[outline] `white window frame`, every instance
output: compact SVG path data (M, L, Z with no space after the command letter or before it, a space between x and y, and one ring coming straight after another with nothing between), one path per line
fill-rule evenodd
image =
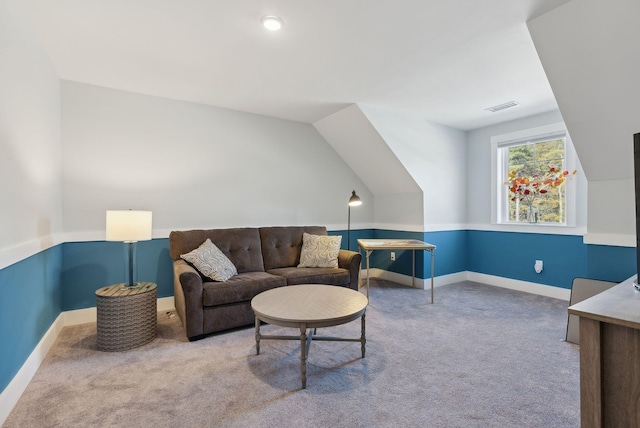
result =
M507 179L508 165L508 160L504 154L506 151L499 149L529 142L537 142L565 137L565 169L571 171L576 170L576 153L564 123L560 122L544 126L491 137L492 163L491 167L492 173L492 224L511 226L518 228L529 227L536 230L546 227L576 227L576 197L577 193L576 182L577 176L565 181L565 223L529 223L508 221L506 198L507 189L504 183Z

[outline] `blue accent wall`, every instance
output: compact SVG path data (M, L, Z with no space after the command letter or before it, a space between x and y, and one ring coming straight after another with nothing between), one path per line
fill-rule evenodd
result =
M606 280L614 282L621 282L636 274L637 269L636 248L632 247L624 247L597 245L587 245L587 278Z
M62 279L63 287L63 311L87 308L96 306L95 291L99 288L113 284L125 282L125 244L120 242L111 242L98 241L94 242L81 242L65 243L63 249ZM157 283L158 298L173 296L173 269L168 246L168 238L137 242L138 280Z
M467 270L474 272L565 288L571 288L573 277L587 277L587 246L583 244L583 236L524 233L485 231L468 231L466 251L467 255ZM544 265L543 270L540 274L535 273L534 268L535 260L542 260Z
M371 239L374 235L373 229L359 229L349 231L345 230L341 230L327 231L328 235L334 236L338 235L342 236L341 249L354 251L358 252L358 248L357 239Z
M62 247L60 245L41 252L19 262L0 270L0 391L3 391L20 369L62 310L62 289L60 272L62 263Z
M71 242L54 247L0 270L0 391L5 389L60 313L65 311L95 307L95 291L102 286L124 282L125 247L123 243L98 241L94 242ZM435 275L439 276L468 271L570 289L574 276L621 282L636 273L636 248L583 244L582 236L466 230L431 232L414 232L368 229L350 231L351 250L358 251L357 239L364 238L386 239L418 239L436 245ZM138 280L155 282L158 286L158 297L173 297L173 270L168 248L168 238L138 242ZM396 261L391 262L389 251L374 251L371 256L371 267L411 276L412 260L410 251L396 251ZM416 261L416 277L424 279L430 277L430 253L420 251ZM537 275L532 268L535 260L544 260L544 271ZM329 231L331 235L343 235L343 248L347 248L347 231Z

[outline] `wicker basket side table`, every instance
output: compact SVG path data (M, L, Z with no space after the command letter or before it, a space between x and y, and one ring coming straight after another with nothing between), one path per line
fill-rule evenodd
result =
M157 334L157 284L149 282L141 282L139 287L127 289L123 288L123 284L116 284L96 290L97 322L97 349L103 351L122 351L141 346L153 340Z

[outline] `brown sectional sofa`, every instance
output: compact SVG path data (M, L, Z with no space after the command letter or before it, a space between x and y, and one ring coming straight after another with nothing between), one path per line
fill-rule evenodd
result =
M208 334L232 328L254 324L255 320L250 304L252 298L259 293L272 288L297 284L311 283L343 286L358 290L361 254L353 251L340 250L338 258L338 268L298 268L304 232L314 235L327 235L326 227L318 226L295 226L291 227L274 227L173 231L169 235L169 247L174 269L174 292L176 309L184 327L189 340L196 340ZM197 248L208 238L219 248L236 267L238 274L225 282L218 282L202 275L189 263L179 257Z

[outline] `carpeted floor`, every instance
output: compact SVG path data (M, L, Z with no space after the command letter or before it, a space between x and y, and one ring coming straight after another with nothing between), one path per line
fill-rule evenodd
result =
M430 293L378 280L372 282L367 318L367 358L360 359L360 344L348 342L314 342L311 346L307 371L307 390L300 389L298 341L262 341L260 355L255 355L254 329L250 327L215 335L190 343L185 339L178 316L158 315L158 338L143 347L120 353L105 353L96 350L96 324L65 327L3 427L399 427L579 427L579 347L564 341L568 302L469 282L448 285L435 289L435 305L428 304ZM318 332L323 334L359 337L359 321ZM296 334L293 330L264 325L263 334Z

